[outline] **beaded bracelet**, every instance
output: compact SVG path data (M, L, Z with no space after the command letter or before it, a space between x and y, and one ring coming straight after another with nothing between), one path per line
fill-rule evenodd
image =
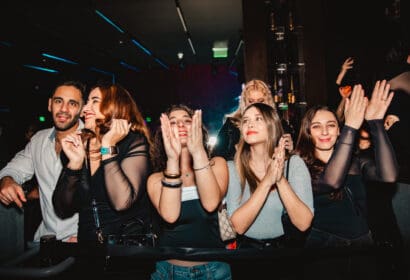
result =
M204 169L208 169L210 166L214 166L215 163L213 159L212 159L210 160L209 160L207 164L205 166L198 168L193 167L193 170L196 171L202 170Z
M163 172L164 177L168 179L177 179L181 177L181 173L171 174L167 173L165 169Z
M165 181L163 178L161 181L163 187L172 188L180 188L182 185L182 180L173 183Z

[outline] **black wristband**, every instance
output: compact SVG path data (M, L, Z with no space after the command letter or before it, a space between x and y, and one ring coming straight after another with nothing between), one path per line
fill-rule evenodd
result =
M175 183L167 182L163 179L161 181L163 187L172 188L180 188L182 185L182 181L180 181Z
M82 171L82 168L77 170L69 169L71 168L66 167L65 170L67 175L70 176L76 176L81 175Z

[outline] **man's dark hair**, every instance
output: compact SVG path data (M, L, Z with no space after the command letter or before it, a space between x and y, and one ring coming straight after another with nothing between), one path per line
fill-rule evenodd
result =
M86 85L80 81L74 80L65 80L67 81L62 81L57 84L55 88L50 97L53 97L57 88L61 86L72 86L76 88L80 91L82 95L82 99L85 99L86 91Z

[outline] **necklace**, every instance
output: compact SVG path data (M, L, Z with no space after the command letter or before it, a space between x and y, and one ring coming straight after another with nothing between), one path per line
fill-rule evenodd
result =
M100 160L102 159L102 155L100 154L96 155L88 155L88 158L93 161Z

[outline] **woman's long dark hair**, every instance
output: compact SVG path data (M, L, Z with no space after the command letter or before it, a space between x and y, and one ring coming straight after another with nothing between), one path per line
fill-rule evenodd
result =
M315 153L315 144L311 135L310 126L311 128L312 121L317 112L322 110L331 112L334 116L338 123L340 128L340 121L337 116L335 112L328 107L323 105L315 105L306 111L305 115L302 119L299 133L296 146L296 153L298 153L305 162L310 172L312 178L312 182L315 182L323 171L326 165L326 164L316 158Z
M264 103L253 103L248 105L243 112L244 113L250 108L255 107L259 111L267 125L267 132L270 136L267 140L267 152L269 157L272 157L281 137L283 136L284 132L279 115L277 114L276 109ZM240 180L242 195L244 190L246 181L248 183L252 194L255 190L257 185L260 181L259 179L252 170L250 166L250 145L246 143L241 135L236 154L235 155L235 164L237 168ZM242 122L240 128L242 130Z
M154 137L153 144L151 147L151 155L153 166L153 172L157 172L165 170L166 166L167 158L164 146L161 127L162 126L158 125ZM170 113L174 111L181 110L185 111L192 118L194 114L193 110L187 106L183 104L176 105L172 105L166 110L165 114L169 117ZM203 144L209 158L208 136L208 132L206 128L202 124Z

